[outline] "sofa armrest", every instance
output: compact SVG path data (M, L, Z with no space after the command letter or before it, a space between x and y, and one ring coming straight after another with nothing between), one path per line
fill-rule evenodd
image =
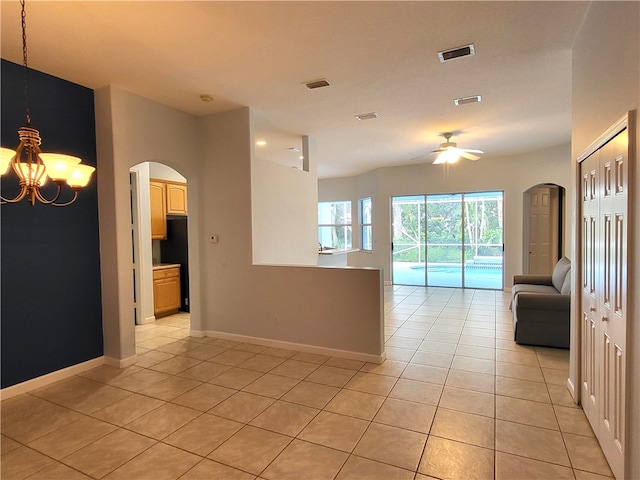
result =
M571 296L570 295L521 292L516 295L515 305L517 309L530 309L550 311L570 311Z
M515 275L513 280L513 284L522 284L545 285L552 285L552 276L548 275Z

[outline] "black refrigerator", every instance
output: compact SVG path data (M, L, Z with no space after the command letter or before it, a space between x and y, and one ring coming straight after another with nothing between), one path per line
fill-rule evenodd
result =
M187 216L167 216L167 239L160 241L160 249L161 263L171 263L180 264L181 304L180 311L189 312L189 284L188 261L188 247Z

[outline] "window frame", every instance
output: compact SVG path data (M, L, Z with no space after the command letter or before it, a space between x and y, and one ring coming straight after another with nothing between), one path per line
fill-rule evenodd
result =
M372 213L372 209L373 205L372 198L370 196L359 199L358 203L359 207L359 222L360 244L360 249L365 252L371 252L373 249L373 244ZM365 202L369 202L369 222L365 222ZM365 245L365 239L369 238L369 244ZM365 235L365 230L368 230L368 235Z
M351 200L335 200L333 201L322 201L318 202L318 239L319 247L330 247L334 248L338 251L347 250L351 250L353 247L353 205ZM348 217L348 223L320 223L320 205L345 205L345 217ZM321 229L325 229L328 227L335 231L342 228L345 244L342 248L338 245L329 245L322 242Z

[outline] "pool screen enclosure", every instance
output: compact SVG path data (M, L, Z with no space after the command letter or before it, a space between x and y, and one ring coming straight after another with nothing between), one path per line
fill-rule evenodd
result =
M403 196L392 197L392 229L393 233L392 248L393 284L406 285L491 289L503 289L503 191Z

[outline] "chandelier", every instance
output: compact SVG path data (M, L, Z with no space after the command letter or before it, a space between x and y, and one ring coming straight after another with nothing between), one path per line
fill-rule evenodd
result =
M33 205L37 202L55 206L66 206L71 204L77 199L78 191L88 184L95 169L91 166L82 164L80 158L63 154L53 153L43 153L40 149L41 140L39 131L31 127L28 91L28 75L25 0L21 0L22 38L24 77L24 91L26 115L26 126L19 128L18 133L20 142L16 150L0 147L0 176L8 174L9 165L17 177L20 188L20 192L13 198L0 197L2 204L16 203L26 198ZM41 187L45 185L49 179L57 186L57 191L52 198L46 198L41 191ZM72 198L60 201L65 184L73 193Z

